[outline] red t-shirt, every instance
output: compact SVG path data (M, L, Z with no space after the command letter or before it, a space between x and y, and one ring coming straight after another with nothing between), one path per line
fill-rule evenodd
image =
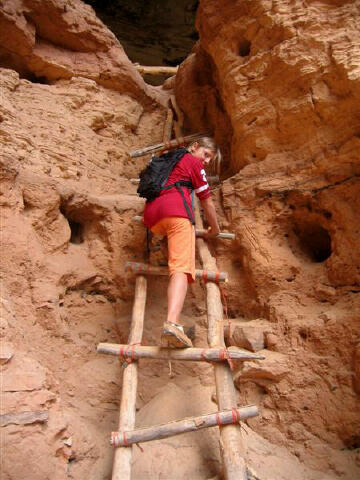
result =
M163 190L157 198L150 202L146 202L144 213L144 222L147 227L150 228L163 218L172 216L189 218L185 208L181 193L174 187L167 190ZM200 200L204 200L211 195L203 164L199 158L195 157L189 153L186 153L172 171L165 186L173 184L177 181L191 181L195 192ZM190 195L192 190L187 187L180 187L183 191L189 209L193 213Z

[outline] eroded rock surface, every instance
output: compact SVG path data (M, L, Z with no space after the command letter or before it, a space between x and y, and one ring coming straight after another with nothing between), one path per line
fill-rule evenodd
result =
M360 330L359 299L360 285L360 249L357 213L359 209L360 189L359 136L360 72L357 66L359 55L359 2L296 1L274 2L266 1L220 2L209 0L201 3L197 19L201 42L181 67L176 79L176 95L190 129L212 129L228 154L223 177L229 177L223 184L219 197L225 212L223 227L236 232L237 238L231 249L217 243L215 248L222 270L228 271L232 280L228 288L227 303L231 322L250 325L259 317L267 319L272 327L265 332L265 347L281 356L281 362L245 362L236 375L242 398L262 405L262 416L248 422L257 432L280 445L284 445L309 466L351 479L359 475L359 431L357 346ZM244 346L243 334L236 340Z
M19 72L22 77L46 83L78 76L86 77L108 88L114 89L142 99L161 98L152 87L147 86L126 55L116 38L96 16L94 10L80 0L3 0L0 10L0 61L2 66L12 68Z
M127 258L142 260L145 230L131 220L133 216L142 212L144 202L135 195L136 187L129 182L145 164L145 160L130 161L127 152L133 148L162 140L166 112L160 104L105 88L89 78L78 76L49 85L22 80L14 70L0 69L1 209L1 267L4 274L1 291L2 379L2 402L1 421L4 425L2 474L9 479L81 478L91 470L94 479L102 477L111 471L111 451L106 440L110 431L116 428L120 390L118 362L96 356L95 347L100 340L126 341L134 285L125 275L123 267ZM30 455L32 462L23 462Z

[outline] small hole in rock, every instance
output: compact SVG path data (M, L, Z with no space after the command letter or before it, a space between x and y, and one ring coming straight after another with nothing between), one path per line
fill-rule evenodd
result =
M303 330L300 330L299 333L300 337L304 340L306 340L308 338L308 334Z
M251 47L251 42L246 39L244 39L240 42L239 47L239 55L243 57L249 56Z
M23 197L24 212L26 212L32 209L33 208L31 204Z

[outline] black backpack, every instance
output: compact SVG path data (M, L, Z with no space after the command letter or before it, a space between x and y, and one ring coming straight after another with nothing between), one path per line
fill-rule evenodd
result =
M137 192L140 197L146 198L147 202L150 202L159 196L162 190L166 190L175 187L179 192L183 200L185 208L191 222L195 225L195 222L190 210L186 202L184 194L180 187L184 186L193 189L191 181L179 181L165 187L168 178L173 169L181 159L188 151L184 148L182 148L177 150L166 153L158 157L153 157L148 165L139 173L140 181Z

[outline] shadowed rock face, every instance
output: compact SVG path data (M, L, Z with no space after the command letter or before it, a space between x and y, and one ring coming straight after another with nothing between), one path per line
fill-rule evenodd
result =
M198 37L194 24L196 11L199 3L197 0L136 0L129 2L118 0L112 1L94 0L85 1L94 8L97 14L116 36L124 48L130 59L143 65L162 65L175 66L181 63L188 55ZM164 78L156 79L152 77L145 79L152 83L161 84Z
M145 65L167 65L174 66L179 64L186 58L198 36L194 26L196 10L199 2L195 0L181 0L177 1L171 0L134 0L130 2L124 2L120 0L110 1L94 0L85 1L94 8L97 14L116 36L123 46L130 59Z

